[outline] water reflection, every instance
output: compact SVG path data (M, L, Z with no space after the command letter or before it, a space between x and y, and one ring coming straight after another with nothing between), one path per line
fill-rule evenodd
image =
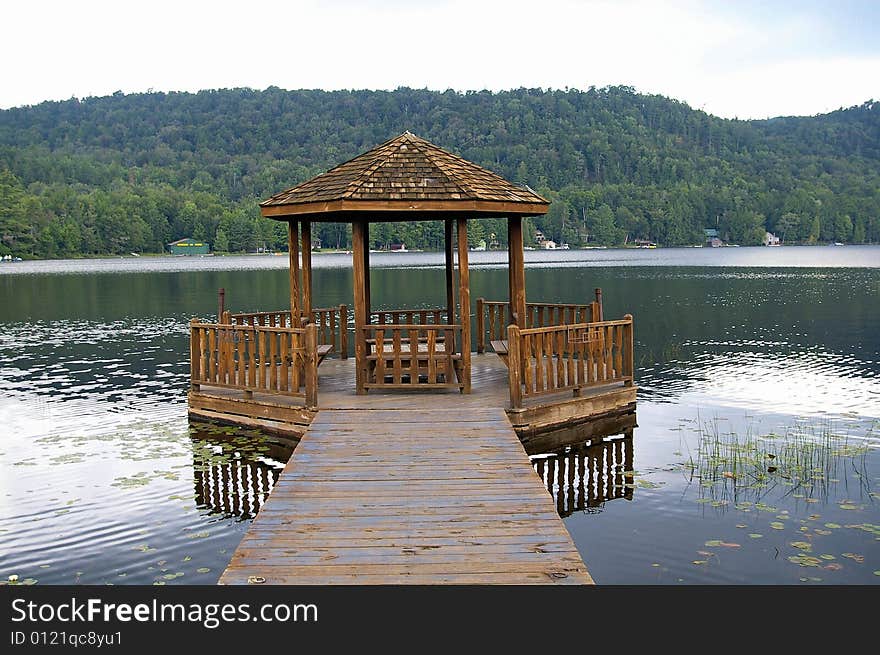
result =
M293 452L296 442L272 436L256 434L252 435L245 434L241 429L231 428L190 420L190 427L193 455L193 481L195 502L198 508L221 518L242 521L253 519L271 492L280 474Z
M635 412L600 420L596 422L535 435L526 441L525 446L533 467L555 500L558 514L563 518L579 511L593 513L601 511L606 502L620 498L632 500L634 491L633 432L637 424Z

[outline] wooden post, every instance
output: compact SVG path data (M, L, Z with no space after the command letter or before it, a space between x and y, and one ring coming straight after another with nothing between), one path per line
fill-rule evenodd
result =
M509 276L510 284L510 306L513 322L522 329L527 328L526 321L526 303L522 220L521 216L511 216L508 221Z
M340 341L340 354L342 359L348 359L348 315L347 306L344 304L339 304L339 319Z
M196 319L191 319L190 323L191 351L190 355L191 359L191 389L194 391L199 391L200 387L198 383L201 377L201 372L200 368L201 360L201 348L200 331L197 326L201 323Z
M602 303L602 288L595 288L595 296L596 302L598 306L598 317L599 315L598 321L604 321L604 315Z
M298 243L298 223L291 219L288 223L289 272L290 295L291 327L299 327L300 310L299 297L299 266Z
M634 382L634 335L633 316L630 314L626 314L623 319L629 321L624 327L624 336L623 340L625 344L626 352L623 361L624 375L629 378L625 382L625 386L633 386Z
M521 364L520 342L521 344L520 329L516 324L508 326L507 330L508 350L508 365L509 389L511 409L522 409Z
M458 246L460 321L462 328L461 350L462 374L462 393L470 393L471 387L471 324L468 261L467 218L457 218Z
M447 298L447 323L452 324L456 323L455 316L454 275L453 240L453 223L452 219L444 219L444 241L445 263L446 296Z
M311 230L311 221L303 220L301 232L302 254L302 309L303 315L310 323L312 319L311 313L312 311L312 266L311 253L312 249Z
M311 323L305 327L305 355L304 359L305 363L304 371L305 379L305 403L308 408L317 408L318 382L317 335L317 324Z
M477 348L476 347L477 353L483 353L485 349L485 334L484 299L481 297L476 300Z
M370 249L369 224L365 219L363 222L363 241L364 241L363 256L364 280L363 278L365 303L365 315L366 319L364 325L369 324L371 312L371 290L370 267Z
M222 317L224 313L225 309L225 288L220 288L218 292L218 306L217 321L218 323L222 321Z
M366 222L360 218L352 222L353 281L355 346L356 372L356 394L363 395L367 391L364 385L366 378L367 355L365 335L363 329L367 325L368 313L368 306L366 282L368 275L368 254L364 253L369 249L366 240Z

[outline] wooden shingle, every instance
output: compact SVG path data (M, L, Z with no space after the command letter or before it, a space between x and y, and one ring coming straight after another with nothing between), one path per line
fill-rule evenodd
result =
M534 215L546 213L550 202L528 189L519 187L490 171L449 152L407 131L400 135L310 180L275 195L259 204L263 215L279 219L294 216L316 220L337 220L340 213L356 212L428 214L424 216L408 216L403 219L436 218L430 214L451 212L475 216L510 215Z

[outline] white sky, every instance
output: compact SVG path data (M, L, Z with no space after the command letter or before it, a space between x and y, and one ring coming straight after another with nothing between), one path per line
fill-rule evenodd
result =
M646 0L436 0L240 0L131 2L124 0L27 0L5 3L0 11L0 108L123 92L176 91L240 87L263 88L392 89L399 87L469 90L533 87L561 89L624 84L643 92L663 94L722 117L759 118L780 115L812 115L880 98L880 0L756 0L651 2Z

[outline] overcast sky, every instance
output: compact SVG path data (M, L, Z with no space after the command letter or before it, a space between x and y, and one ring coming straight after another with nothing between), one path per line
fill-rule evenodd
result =
M0 108L123 92L164 91L243 87L255 88L392 89L402 86L443 90L498 90L526 87L586 89L590 86L629 85L642 92L667 95L722 117L756 118L822 113L880 97L880 0L729 1L563 0L297 0L175 1L28 0L3 3L0 33Z

